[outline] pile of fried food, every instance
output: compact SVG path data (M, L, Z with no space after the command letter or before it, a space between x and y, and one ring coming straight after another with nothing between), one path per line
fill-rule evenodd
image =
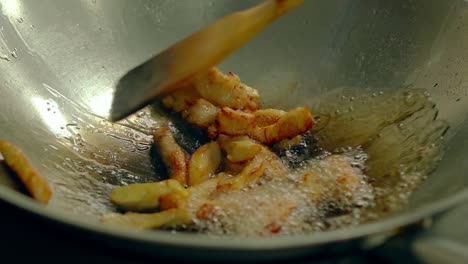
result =
M321 169L311 167L300 170L288 166L273 150L290 148L302 142L305 134L309 132L314 124L314 120L310 111L302 106L288 111L273 109L260 109L259 94L256 90L242 83L238 76L232 73L225 74L214 67L205 73L197 76L184 87L162 98L163 105L169 110L180 114L191 125L205 130L210 142L200 147L189 156L177 142L170 125L157 128L154 134L154 143L169 173L169 179L157 182L127 185L114 189L110 196L111 202L126 213L112 213L103 216L101 220L105 223L142 229L173 228L200 225L204 222L217 222L222 212L230 211L230 217L241 216L236 222L247 222L247 218L255 219L245 226L253 227L254 233L261 235L280 233L284 224L299 210L305 207L316 206L332 201L337 203L345 201L364 184L362 174L350 164L349 159L342 155L327 155L321 161ZM0 152L9 168L16 173L34 199L43 204L47 204L51 198L52 192L46 180L34 168L18 147L8 141L0 140ZM264 187L281 180L292 183L294 188L305 190L306 196L289 195L281 186L283 193L270 189L273 193L261 198L251 194L255 191L264 188L263 192L268 193ZM248 208L252 211L257 216L241 214Z
M110 195L111 202L126 213L112 213L104 215L101 219L104 223L141 229L201 227L205 223L222 221L222 215L232 218L237 217L237 228L247 227L257 235L279 234L286 224L297 220L291 220L298 211L306 207L319 207L324 204L353 202L349 197L358 192L365 183L362 172L352 166L351 161L342 154L327 155L320 159L318 167L294 168L280 157L277 153L303 143L305 135L310 135L315 120L308 108L300 107L287 111L276 109L260 109L259 94L256 90L242 83L238 76L232 73L225 74L213 67L205 73L197 76L182 88L162 98L162 103L167 110L179 113L190 125L205 130L209 141L189 155L177 142L171 125L160 127L154 132L154 143L169 173L169 179L156 182L132 184L115 188ZM8 141L0 140L0 152L9 168L16 173L34 199L43 204L47 204L53 194L45 178L39 174L18 147ZM285 182L294 189L283 188L281 184L273 188L264 188L274 182ZM306 195L289 195L297 189ZM256 196L255 192L264 193L263 197Z
M113 189L110 198L111 202L126 213L112 213L103 216L101 220L106 223L142 229L171 228L192 226L205 221L217 221L217 215L224 210L233 210L232 205L225 197L234 194L238 197L245 197L245 204L255 204L257 213L265 215L258 220L258 234L275 234L281 231L282 225L304 203L298 199L273 199L256 203L247 199L249 192L261 187L276 179L286 179L294 169L289 167L272 149L292 147L300 142L305 133L309 133L314 124L314 119L308 108L300 107L287 111L276 109L260 109L259 94L256 90L242 83L238 76L232 73L225 74L213 67L207 72L196 77L185 87L162 98L162 104L169 110L179 113L189 124L206 130L210 142L200 147L189 156L177 142L170 126L157 128L154 134L154 143L169 173L169 179L158 182L131 184ZM345 157L336 154L325 157L321 162L327 163L330 169L322 176L314 169L300 171L300 177L294 180L297 186L310 190L310 196L301 199L310 200L307 204L319 205L331 193L337 199L360 188L362 178ZM239 212L244 209L237 206L234 211Z

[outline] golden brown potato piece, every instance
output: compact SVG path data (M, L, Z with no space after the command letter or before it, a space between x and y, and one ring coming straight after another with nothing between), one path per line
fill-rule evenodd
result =
M241 82L238 76L232 73L225 74L216 68L212 68L206 73L198 76L194 79L193 84L200 95L207 100L216 105L222 107L229 107L235 109L240 109L255 110L259 108L258 100L259 96L258 92L254 89L242 83Z
M221 134L217 141L220 143L221 147L227 154L226 158L231 162L235 163L244 162L253 159L262 149L261 145L253 141L247 136L229 137Z
M178 90L171 94L164 97L162 100L163 105L167 108L172 110L176 112L181 112L187 110L196 103L196 102L200 97L200 96L196 90L192 86L188 86L187 89Z
M265 144L272 144L280 141L284 139L292 138L310 129L313 125L314 121L310 111L302 107L297 108L283 114L272 110L268 111L272 113L276 112L276 114L272 114L268 117L267 112L263 112L263 114L257 115L254 113L248 113L231 109L227 107L223 107L217 117L217 129L219 133L235 136L248 135L255 140ZM268 124L277 118L278 118L272 125L260 126L261 125Z
M236 136L249 135L251 130L255 125L255 115L251 113L244 112L227 107L223 107L218 114L217 119L217 129L219 133L228 134L226 135Z
M34 199L43 204L47 204L52 196L52 192L50 187L48 183L44 177L40 175L38 171L34 168L27 158L18 147L8 141L0 140L0 151L3 156L6 163L11 170L16 173L16 174Z
M309 130L314 124L314 120L309 110L302 107L298 107L288 112L283 116L274 124L269 126L261 127L256 127L251 130L249 134L252 138L256 140L266 144L270 144L275 143L287 138L292 138L300 134Z
M217 115L220 109L212 104L206 100L200 97L194 104L194 105L188 108L186 118L189 123L196 126L203 128L207 128L215 123Z
M132 211L139 211L158 208L160 203L160 197L170 193L176 193L182 196L189 196L188 191L176 180L171 179L152 183L132 184L116 188L111 192L110 201L121 209Z
M154 142L161 155L164 162L170 174L170 178L179 181L182 185L186 185L187 171L186 154L182 148L178 145L169 127L163 127L155 131L154 138Z
M261 144L255 142L247 136L241 136L231 137L224 135L219 135L218 141L223 149L226 153L227 157L223 162L223 169L227 172L234 174L240 173L245 166L246 162L254 158L261 159L265 162L265 174L271 177L281 177L287 174L288 168L285 166L280 158L268 148Z
M254 112L250 113L237 110L227 107L223 107L219 113L217 117L218 127L219 132L229 135L249 135L255 127L262 127L271 125L275 124L278 120L286 114L286 112L281 110L273 109L268 109L258 110Z
M145 214L139 213L129 213L123 214L113 213L105 215L101 218L101 222L108 224L127 227L141 229L151 229L163 227L173 227L188 224L190 224L192 221L190 212L186 209L180 209L171 209L164 211L156 213Z
M191 186L195 185L207 180L216 173L216 171L220 165L222 160L221 151L219 144L217 142L213 141L202 146L195 151L192 155L189 162L189 172L188 185Z
M262 109L258 110L253 113L255 117L255 124L260 127L265 126L271 125L275 123L282 117L286 114L286 112L282 110L274 109Z

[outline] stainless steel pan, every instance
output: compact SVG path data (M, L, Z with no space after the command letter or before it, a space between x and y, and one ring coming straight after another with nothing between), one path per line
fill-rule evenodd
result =
M117 79L127 70L202 26L229 12L250 6L257 1L216 0L183 1L77 0L1 0L0 33L0 137L17 143L54 186L54 198L49 208L43 208L12 189L5 172L0 189L0 198L60 225L112 244L160 255L214 258L257 259L297 256L334 251L350 245L357 247L369 246L377 238L391 234L397 229L446 210L468 197L468 144L465 136L468 131L468 3L461 0L440 1L436 0L357 1L347 0L307 1L299 8L283 18L222 64L223 69L236 72L248 83L259 88L267 102L281 102L282 106L292 106L300 101L342 87L359 87L385 91L402 87L424 87L430 91L439 108L439 116L450 123L448 150L439 167L414 194L406 209L381 221L347 229L306 236L265 240L215 240L202 235L161 232L131 232L103 226L97 222L95 216L110 206L106 199L111 186L126 182L143 182L157 177L157 169L150 159L150 136L144 134L155 121L145 112L124 124L111 124L105 120L111 102L113 87ZM285 88L296 86L294 93L285 100Z

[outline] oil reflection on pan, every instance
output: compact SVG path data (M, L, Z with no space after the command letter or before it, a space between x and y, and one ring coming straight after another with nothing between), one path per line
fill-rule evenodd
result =
M48 128L53 133L58 137L70 137L71 133L65 129L67 122L64 116L60 110L56 102L52 100L47 100L36 96L31 99L33 105L36 109L43 121Z

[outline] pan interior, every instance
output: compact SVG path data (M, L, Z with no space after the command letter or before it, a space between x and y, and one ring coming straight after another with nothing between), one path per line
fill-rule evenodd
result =
M158 165L151 159L151 129L166 121L163 117L156 116L147 108L124 122L113 124L106 121L115 81L127 70L198 28L229 12L249 6L259 1L124 1L69 1L49 0L41 1L1 0L0 26L0 137L17 143L53 185L55 193L51 206L90 219L112 209L107 198L111 187L127 183L152 181L160 178ZM277 22L221 65L221 70L237 72L245 82L260 90L265 105L288 108L302 104L310 105L313 111L330 105L323 98L338 95L354 96L392 93L401 89L425 88L439 109L437 118L448 122L450 128L445 138L448 142L444 157L438 167L416 191L401 214L449 197L464 190L468 180L465 175L468 144L464 138L468 128L465 118L468 111L468 14L467 4L463 1L403 1L306 1L302 6ZM8 182L7 173L2 173L2 181Z

